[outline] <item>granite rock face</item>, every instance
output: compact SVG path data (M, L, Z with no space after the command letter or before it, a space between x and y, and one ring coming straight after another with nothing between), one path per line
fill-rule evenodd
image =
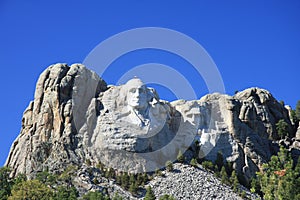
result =
M28 176L35 172L48 169L52 171L59 170L63 170L69 163L81 163L84 156L82 149L80 146L82 140L78 134L74 123L81 123L73 120L73 112L77 110L79 106L84 108L88 106L92 98L98 93L106 89L106 83L95 74L80 64L75 64L69 67L65 64L55 64L47 68L40 76L37 83L34 97L34 101L30 102L28 107L23 114L21 132L12 145L11 150L7 159L6 164L12 168L14 175L18 173L26 173ZM77 120L78 120L81 113L77 113ZM78 98L80 95L85 98ZM84 112L81 117L85 117Z
M271 156L276 150L273 146L271 141L279 138L276 129L276 124L280 119L284 119L288 124L291 131L292 127L288 114L288 111L279 103L274 98L268 91L257 88L250 88L238 93L232 97L226 95L214 94L207 95L198 100L212 106L211 113L217 113L222 117L216 118L212 115L211 120L216 124L214 132L208 133L204 130L200 138L202 147L207 147L209 153L204 153L204 155L207 159L214 160L216 159L217 152L221 152L226 160L234 163L234 167L238 172L242 172L248 181L262 165L269 160Z
M296 140L300 141L300 121L298 127L296 134L295 138L296 136Z
M279 139L275 125L280 119L284 119L288 124L292 133L292 125L289 118L288 110L278 102L268 91L257 88L251 88L231 96L216 93L207 95L198 100L189 101L181 100L169 102L160 99L155 89L146 87L141 80L135 78L120 86L108 86L98 75L79 64L75 64L69 67L65 64L55 64L46 69L41 75L37 83L34 101L30 103L23 116L21 133L12 145L6 164L12 168L14 175L18 173L25 173L29 176L40 170L60 171L70 164L82 165L88 159L93 166L100 162L117 170L134 172L151 171L164 166L167 160L175 161L179 151L185 152L189 147L194 148L195 141L199 140L200 148L197 152L199 157L212 160L216 159L217 152L221 151L226 161L232 162L235 169L244 174L246 179L250 179L276 150L271 141Z

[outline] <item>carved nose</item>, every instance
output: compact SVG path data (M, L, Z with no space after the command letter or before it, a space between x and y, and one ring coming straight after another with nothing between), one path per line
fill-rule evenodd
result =
M139 96L140 93L139 90L136 90L134 93L135 96Z

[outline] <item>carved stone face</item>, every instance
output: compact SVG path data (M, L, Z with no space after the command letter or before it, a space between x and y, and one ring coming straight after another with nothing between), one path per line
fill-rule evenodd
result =
M199 126L199 124L201 120L200 112L200 108L198 107L199 108L195 107L193 107L189 110L187 110L185 114L186 114L187 119L192 125Z
M128 86L127 100L128 106L129 106L136 110L143 110L147 108L148 106L148 98L147 89L146 87L140 79L132 79L126 83L127 88Z

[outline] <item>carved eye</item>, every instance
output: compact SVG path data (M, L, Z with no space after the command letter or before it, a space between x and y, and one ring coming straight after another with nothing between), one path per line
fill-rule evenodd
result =
M145 93L146 92L144 88L139 88L138 91L139 89L139 93Z
M135 93L136 92L136 88L132 88L128 91L131 93Z

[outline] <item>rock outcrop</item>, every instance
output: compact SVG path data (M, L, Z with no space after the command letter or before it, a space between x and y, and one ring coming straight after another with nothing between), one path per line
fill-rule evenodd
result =
M218 113L221 117L210 116L212 120L216 125L214 131L206 134L206 129L202 129L202 134L200 138L201 144L205 147L204 150L208 149L208 153L204 153L205 159L215 160L216 158L217 152L221 152L226 160L234 163L234 167L238 172L242 172L248 181L262 165L269 160L271 156L276 150L276 145L272 145L272 140L279 139L276 129L276 124L280 119L284 119L289 124L289 130L292 130L292 128L287 110L279 103L274 98L268 91L257 88L251 88L238 93L232 97L226 95L214 94L207 95L200 99L199 102L204 102L212 108L210 113Z
M226 161L233 162L234 168L249 180L262 165L270 159L271 155L275 153L278 146L271 141L279 139L276 129L276 124L281 118L287 122L289 131L293 130L287 109L278 102L268 91L257 88L251 88L231 96L216 93L207 95L198 100L190 101L181 100L169 102L160 99L153 88L148 88L138 79L131 80L127 84L119 86L108 86L98 75L79 64L75 64L69 67L65 64L55 64L46 69L41 75L37 83L34 101L30 103L23 116L21 133L12 145L6 164L12 168L13 175L24 172L31 177L35 172L47 169L51 171L60 171L70 164L82 165L87 159L93 166L100 162L118 170L135 172L150 171L163 167L167 160L175 160L179 151L191 150L196 140L201 144L198 157L212 160L216 159L217 152L221 151Z
M296 140L300 141L300 121L298 127L296 134L295 139L296 137Z
M74 122L73 113L80 109L77 107L87 108L91 100L97 94L106 90L106 83L93 72L89 70L80 64L75 64L69 67L65 64L55 64L47 68L40 76L37 83L34 97L34 101L30 102L28 107L23 114L21 132L12 145L11 150L7 159L6 164L12 168L13 175L20 173L24 173L30 176L35 172L44 170L59 171L64 169L68 164L73 163L81 164L84 159L83 149L80 147L82 139L77 133L75 123L80 124L80 115L84 118L86 113L76 113L77 117Z

